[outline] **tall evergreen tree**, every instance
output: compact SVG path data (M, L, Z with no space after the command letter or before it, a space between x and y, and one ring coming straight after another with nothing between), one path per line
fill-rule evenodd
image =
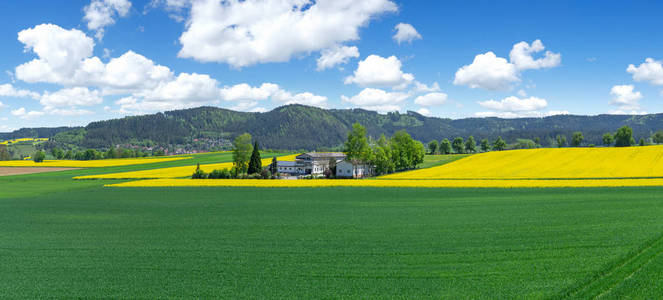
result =
M249 162L248 169L248 174L252 174L259 173L262 171L262 163L259 151L259 146L257 141L254 142L253 151Z
M270 171L272 175L276 175L278 172L278 162L276 156L274 156L270 165Z

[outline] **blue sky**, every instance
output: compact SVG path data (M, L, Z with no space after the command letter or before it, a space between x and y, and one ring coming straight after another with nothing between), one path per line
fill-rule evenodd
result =
M0 104L0 131L39 126L83 125L96 120L182 108L210 105L245 111L265 111L284 104L297 103L330 108L359 107L383 112L412 110L428 115L453 118L492 116L509 117L538 117L563 113L590 115L609 113L657 113L663 111L663 40L660 35L662 2L651 1L527 1L267 0L260 1L176 0L139 1L135 0L38 1L1 1L0 6Z

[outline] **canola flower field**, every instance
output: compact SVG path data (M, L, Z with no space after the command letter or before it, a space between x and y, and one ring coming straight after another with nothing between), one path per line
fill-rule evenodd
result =
M41 163L37 163L31 160L20 160L0 161L0 167L61 167L84 168L91 168L112 167L132 165L138 165L156 163L166 162L189 159L192 157L180 156L178 157L146 158L137 158L115 159L93 160L84 161L80 160L45 160Z
M639 178L663 178L663 146L644 146L646 147L572 148L549 148L490 152L473 155L448 164L436 167L386 175L381 179L568 179Z
M104 174L81 176L74 177L74 179L147 179L170 178L175 178L190 177L195 170L195 166L181 166L177 167L161 168L136 171ZM222 162L224 163L208 164L201 164L200 166L203 171L210 172L216 169L232 168L233 164L232 162ZM278 160L283 161L294 161L296 155L289 155L287 156L283 156L277 157ZM266 158L262 160L263 167L270 164L273 158Z
M48 141L48 138L18 138L20 139L16 139L0 141L0 144L8 145L21 142L41 142Z

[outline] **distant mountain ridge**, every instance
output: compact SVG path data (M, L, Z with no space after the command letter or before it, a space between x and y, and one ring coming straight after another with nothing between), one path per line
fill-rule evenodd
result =
M574 130L583 132L586 144L601 144L601 136L607 132L615 133L616 129L624 125L632 126L636 140L649 137L653 132L663 129L663 114L635 115L607 115L589 116L561 115L542 118L522 118L512 119L490 118L470 118L453 120L448 118L426 117L415 112L379 114L375 112L361 109L325 109L301 105L286 105L264 113L240 112L214 107L203 107L93 122L84 127L26 128L10 133L0 133L0 139L23 137L53 137L57 134L77 136L76 142L80 147L97 148L107 148L113 145L139 142L148 140L161 145L186 144L192 140L202 138L231 139L246 131L259 141L264 148L285 149L315 149L342 145L353 123L358 122L366 127L369 135L377 139L381 133L389 136L403 128L416 139L425 142L447 138L474 136L477 141L486 138L492 141L500 136L511 143L520 138L530 139L539 138L545 146L556 136L562 134L569 140Z

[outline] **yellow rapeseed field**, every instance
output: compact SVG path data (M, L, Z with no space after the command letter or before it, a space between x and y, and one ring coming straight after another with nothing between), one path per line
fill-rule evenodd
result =
M397 187L420 188L473 188L477 187L490 188L520 188L585 187L630 187L663 186L663 179L615 179L593 180L377 180L373 179L357 180L350 179L340 180L287 180L233 179L207 179L203 180L189 179L152 179L148 180L141 180L116 184L104 185L111 187L263 187L268 188L285 187L289 188L306 187Z
M37 142L48 141L48 138L20 138L18 139L8 140L4 141L0 141L0 144L3 144L6 145L21 142L26 142L30 141Z
M489 152L470 156L448 164L431 168L392 174L381 177L385 179L542 179L615 178L642 178L663 177L663 146L644 146L646 147L570 148L533 149Z
M79 160L45 160L39 164L31 160L22 160L0 161L0 167L65 167L84 168L107 167L155 163L165 162L185 159L189 159L192 157L171 157L165 158L138 158L116 159L94 160L83 161Z
M180 167L173 167L138 171L96 175L82 176L76 177L73 179L137 179L160 178L178 178L191 176L195 170L196 166L182 166ZM232 162L227 162L225 163L199 165L204 172L210 172L216 169L232 168L233 164ZM281 161L295 161L295 155L285 156L276 158ZM262 164L267 165L271 163L272 158L262 159Z

